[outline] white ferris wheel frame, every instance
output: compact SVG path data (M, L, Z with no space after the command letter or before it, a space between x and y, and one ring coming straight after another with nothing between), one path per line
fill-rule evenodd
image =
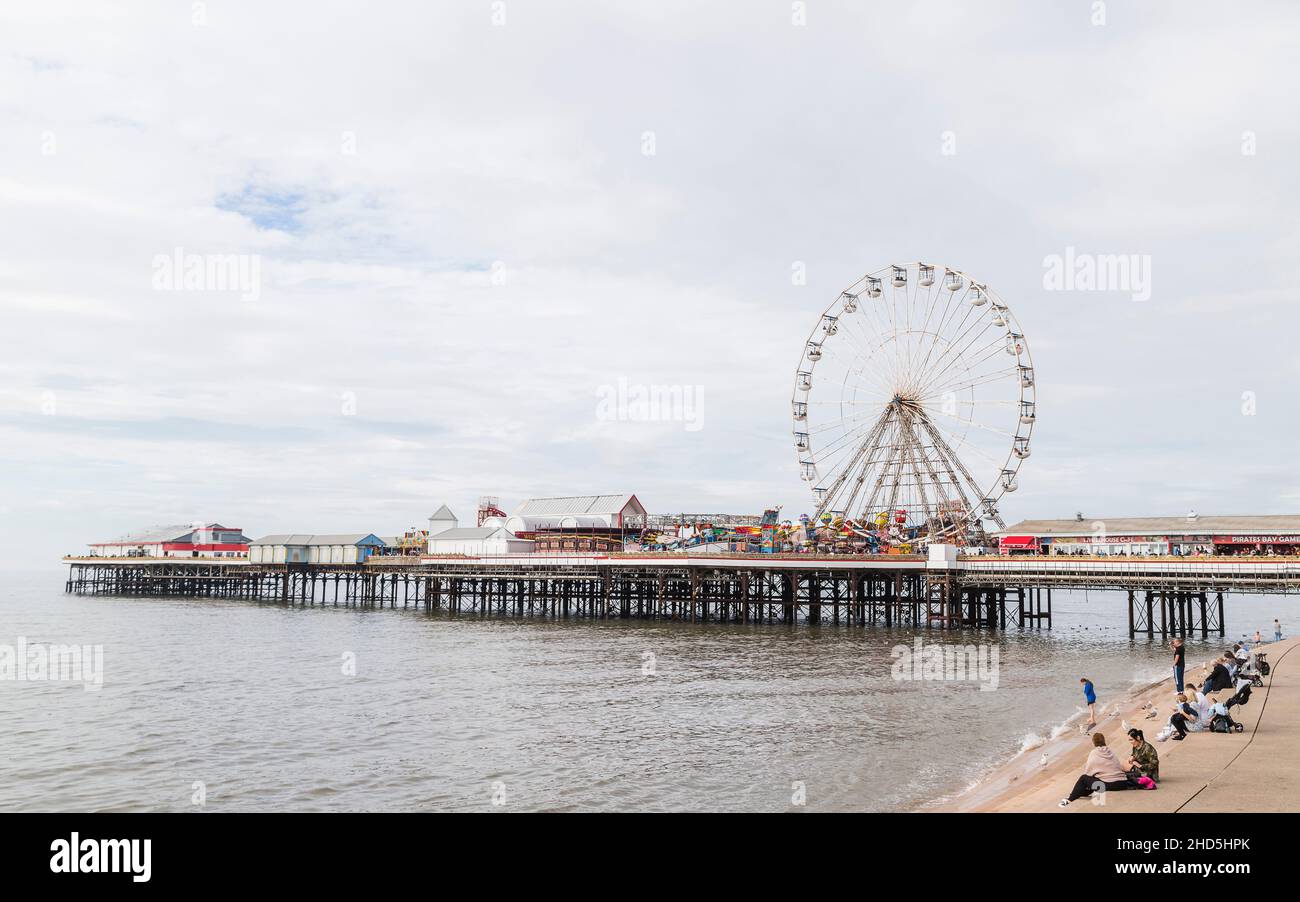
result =
M946 512L963 511L961 525L953 517L944 529L954 533L987 520L1004 527L996 502L1018 487L1019 469L1028 455L1037 414L1036 377L1027 340L1015 314L995 291L963 270L917 261L873 269L843 290L821 314L806 341L796 370L791 401L796 453L802 476L812 487L817 519L829 511L859 521L879 510L894 512L903 476L910 468L915 491L907 497L908 526L921 526L916 515L924 512L927 531L935 534ZM1003 348L975 361L975 367L998 352L1015 357L1007 372L998 371L987 382L1005 376L1007 397L982 402L1015 407L1014 426L1006 433L975 422L975 388L985 383L970 382L969 412L963 427L946 426L929 415L935 391L956 385L949 374L971 373L965 352L991 335L995 336L980 352L1000 343ZM835 422L814 431L808 421L812 403L837 404L816 399L818 364L855 319L867 324L857 332L856 368L846 363L841 393L875 391L890 401L846 402L842 393L840 426L844 449L862 439L846 467L834 464L823 474L816 435L835 428ZM1011 440L1002 461L966 441L973 426L1002 434ZM958 452L963 448L996 465L996 472L976 475ZM842 414L845 405L871 408L873 403L881 409L847 422ZM887 502L878 496L893 471L892 493ZM936 496L933 506L926 499L927 483ZM939 415L956 421L963 418L945 410ZM943 333L955 321L955 339ZM869 495L860 496L868 481L873 482ZM845 497L845 487L857 487Z

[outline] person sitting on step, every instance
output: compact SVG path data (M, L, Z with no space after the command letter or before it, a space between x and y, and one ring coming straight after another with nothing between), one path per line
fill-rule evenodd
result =
M1058 805L1063 808L1078 798L1091 795L1095 792L1119 791L1136 788L1136 782L1132 780L1113 752L1108 748L1103 734L1094 732L1092 740L1094 748L1090 752L1084 768L1085 773L1077 779L1068 797L1061 800Z
M1195 707L1191 704L1186 694L1180 693L1177 697L1177 703L1165 729L1157 736L1157 740L1162 742L1170 738L1179 741L1184 740L1190 728L1195 730L1199 715Z
M1132 749L1131 755L1126 764L1130 778L1138 779L1144 777L1149 777L1154 783L1159 783L1159 762L1158 753L1152 745L1146 741L1142 730L1133 728L1127 731Z

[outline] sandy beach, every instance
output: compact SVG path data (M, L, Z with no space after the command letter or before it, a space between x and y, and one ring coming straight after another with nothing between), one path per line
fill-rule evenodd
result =
M1228 811L1279 812L1300 810L1300 654L1290 655L1300 639L1260 645L1273 669L1262 688L1254 688L1249 705L1232 709L1233 717L1246 728L1242 734L1191 733L1184 741L1155 742L1176 700L1171 676L1117 699L1104 697L1097 707L1098 731L1121 760L1127 759L1130 749L1123 722L1141 729L1160 755L1160 785L1156 791L1108 792L1103 806L1081 799L1063 809L1058 806L1082 771L1093 737L1080 731L1087 714L1075 715L1042 744L1026 749L961 795L925 808L930 811L994 812L1217 812ZM1200 660L1188 660L1188 685L1205 679ZM1161 713L1156 719L1146 719L1144 704L1154 704Z

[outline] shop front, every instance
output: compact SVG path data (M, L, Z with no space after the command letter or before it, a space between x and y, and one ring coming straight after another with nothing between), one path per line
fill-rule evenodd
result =
M1061 555L1134 556L1144 556L1165 555L1170 553L1170 542L1168 536L1148 535L1109 535L1100 533L1095 535L1081 536L1061 536L1052 538L1048 547L1050 554Z
M1232 555L1294 555L1300 552L1300 534L1241 534L1237 535L1213 535L1213 542L1217 553Z
M1038 536L1002 536L999 540L999 551L1003 554L1037 554L1042 552Z

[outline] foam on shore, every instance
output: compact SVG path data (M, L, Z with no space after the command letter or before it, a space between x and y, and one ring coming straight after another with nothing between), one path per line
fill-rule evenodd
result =
M1031 776L1046 775L1075 767L1085 756L1080 750L1086 734L1081 728L1088 712L1086 708L1076 706L1073 712L1062 721L1047 729L1046 734L1032 729L1022 737L1017 749L1010 758L994 764L962 790L933 800L921 806L922 810L948 809L961 811L984 810L996 804L998 799L1018 792L1028 783ZM1119 701L1107 705L1097 712L1098 730L1116 729L1125 718L1131 719L1143 710L1140 706L1149 699L1143 699L1167 681L1167 676L1150 679L1145 674L1135 677L1133 685Z

